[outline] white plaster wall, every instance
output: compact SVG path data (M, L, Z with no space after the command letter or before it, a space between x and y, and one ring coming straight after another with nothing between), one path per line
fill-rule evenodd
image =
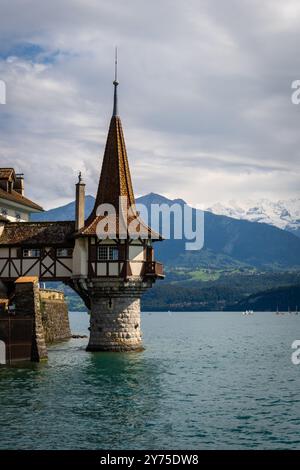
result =
M89 240L80 238L81 239L76 239L73 254L73 275L78 276L87 276L88 272L87 253L88 255L88 241Z
M143 265L143 262L131 262L130 265L131 271L133 276L140 276L141 274L142 269Z
M14 260L14 266L12 263L11 268L11 276L14 277L18 277L19 275L21 265L21 261L19 260Z
M39 278L39 269L40 263L39 261L36 265L37 258L27 258L29 259L24 258L23 261L23 276L26 272L26 276L38 276Z
M9 255L9 250L10 249L6 248L2 247L4 248L0 248L0 258L7 258Z
M102 276L106 276L106 263L97 263L97 273L99 277L99 275Z
M109 263L109 275L111 276L115 276L119 275L119 267L118 269L119 264L117 263Z
M5 365L6 363L6 347L4 341L0 340L0 363L1 365Z
M139 261L143 261L144 259L144 253L143 246L141 245L130 245L129 248L129 258L130 260Z
M2 271L2 269L3 269L6 262L4 259L0 259L0 273L1 271L2 273L1 276L2 277L8 277L8 268L7 266L3 272Z
M59 277L67 277L71 275L71 273L63 266L59 263L57 261L56 266L56 275ZM73 266L73 262L72 258L62 258L61 260L63 264L67 266L68 268L72 270Z
M13 221L18 221L17 218L16 217L16 213L20 214L21 219L19 221L29 221L29 212L23 210L17 206L14 206L13 203L9 205L8 201L1 199L0 202L0 213L1 215L3 209L7 212L7 216L8 220Z

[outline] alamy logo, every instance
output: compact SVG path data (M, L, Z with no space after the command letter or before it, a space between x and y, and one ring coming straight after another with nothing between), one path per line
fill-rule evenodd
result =
M291 100L293 104L298 105L300 104L300 80L296 80L292 82L291 88L295 90L292 94L291 96Z
M294 365L300 365L300 340L296 340L292 343L291 347L295 350L292 354L291 356L291 360Z
M185 240L185 250L201 250L204 245L204 212L200 210L191 208L186 204L182 204L174 203L170 206L166 204L151 204L149 208L140 203L129 208L127 196L120 196L119 201L118 212L112 204L102 204L98 206L97 211L98 220L96 232L99 239L104 239L108 238L113 239L117 238L125 240L128 236L132 239L150 239L155 240L161 238L166 239Z
M6 83L2 80L0 80L0 104L6 104Z
M5 344L1 339L0 342L0 365L5 365L6 363L6 348Z

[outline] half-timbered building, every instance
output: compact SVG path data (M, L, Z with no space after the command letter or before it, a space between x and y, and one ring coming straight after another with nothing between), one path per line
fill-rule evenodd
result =
M85 186L80 175L76 187L76 214L75 221L57 222L31 222L25 217L23 222L0 216L0 280L11 289L12 283L22 276L36 276L42 281L62 281L70 285L82 298L91 312L89 350L109 350L114 351L137 350L142 348L140 321L140 298L144 291L151 286L156 279L163 278L163 266L154 260L153 241L161 240L160 235L156 233L141 220L136 208L121 120L118 113L117 91L118 81L114 80L114 104L104 154L95 205L90 215L85 219L84 209L85 195ZM10 172L7 184L16 177ZM37 205L37 211L42 209Z
M43 211L43 208L29 199L24 195L24 174L16 174L14 168L0 168L0 216L2 220L17 221L17 222L28 221L31 213L35 213Z

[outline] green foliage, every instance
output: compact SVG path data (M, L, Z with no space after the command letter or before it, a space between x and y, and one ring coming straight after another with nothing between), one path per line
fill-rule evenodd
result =
M284 287L289 289L291 285L300 283L300 273L294 272L260 272L255 270L243 271L222 271L211 273L211 279L197 280L191 278L179 281L173 278L171 282L167 280L156 284L152 289L146 292L142 299L142 306L143 310L150 311L152 310L163 311L171 310L176 311L199 311L222 310L236 309L241 310L243 304L249 296L263 292L270 289L276 289Z
M265 310L273 310L277 303L287 309L290 301L291 308L300 303L295 296L290 298L288 293L292 286L300 285L300 273L295 271L281 272L274 272L270 271L262 272L254 269L210 270L189 271L180 268L169 271L166 280L155 283L153 288L147 291L142 298L142 311L188 311L243 310L249 308ZM61 283L47 283L48 287L56 288L64 291L70 311L86 311L86 307L80 297L69 287Z
M300 307L300 284L292 286L287 286L276 288L250 295L250 296L234 305L228 307L228 310L245 310L249 309L259 311L276 311L277 309L280 311L297 311Z

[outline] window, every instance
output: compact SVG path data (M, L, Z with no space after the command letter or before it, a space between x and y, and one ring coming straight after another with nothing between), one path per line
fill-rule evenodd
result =
M20 221L21 219L21 214L18 212L16 212L15 215L17 221Z
M117 247L109 246L99 246L98 249L98 260L104 261L111 260L113 261L118 260L119 256L117 255L119 254L118 249Z
M6 216L8 215L8 213L7 209L3 208L1 210L1 215Z
M40 249L34 248L32 249L23 249L23 257L26 258L39 258L40 256Z
M56 251L57 258L58 257L72 257L72 251L74 251L70 248L58 248Z
M104 246L99 246L98 249L98 260L107 260L108 258L108 247Z

